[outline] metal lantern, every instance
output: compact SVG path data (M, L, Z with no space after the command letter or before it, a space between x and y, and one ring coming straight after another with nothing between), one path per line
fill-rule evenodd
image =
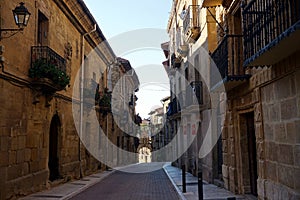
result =
M21 2L19 6L16 7L13 11L13 13L16 25L20 28L22 28L26 26L27 26L29 19L31 14L30 13L24 5L26 3L22 2Z

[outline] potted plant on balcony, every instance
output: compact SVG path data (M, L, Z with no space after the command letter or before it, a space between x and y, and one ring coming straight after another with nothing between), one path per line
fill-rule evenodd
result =
M107 113L110 109L111 111L111 92L108 91L108 88L105 88L103 93L102 94L100 93L99 103L100 111L104 112L102 113Z
M39 58L34 61L32 66L29 70L29 77L33 79L33 84L41 89L49 92L53 92L62 90L68 85L70 81L70 77L62 70L58 68L55 64L55 62L48 62L46 58Z

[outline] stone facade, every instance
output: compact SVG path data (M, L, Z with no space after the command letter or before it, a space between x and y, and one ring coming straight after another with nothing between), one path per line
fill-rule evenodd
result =
M138 150L139 140L137 136L137 128L138 124L135 123L136 114L135 107L137 99L135 95L139 88L139 81L135 71L132 67L129 61L123 58L118 57L116 60L117 62L115 66L111 68L111 85L109 86L115 95L112 96L113 100L112 100L115 111L109 114L110 119L108 124L112 123L111 126L113 126L111 134L111 139L115 145L119 148L127 151L132 153L136 153L136 156L122 156L119 153L114 164L118 166L127 164L138 163Z
M135 106L137 100L135 93L139 88L139 81L137 76L129 61L118 56L106 72L107 84L99 87L101 94L106 93L103 91L107 90L111 97L109 110L101 110L101 104L96 108L100 110L98 117L102 130L107 138L109 139L109 142L105 142L106 138L100 138L100 139L105 147L103 150L105 155L104 158L109 167L116 167L139 162L138 161L138 155L137 150L139 142L136 132L137 130Z
M249 173L248 149L244 149L248 142L245 135L247 127L244 122L246 114L253 113L253 122L255 137L256 154L257 164L257 191L260 199L295 199L299 198L299 189L296 176L299 166L297 163L297 145L299 142L299 136L297 127L299 126L299 89L299 81L295 78L299 73L299 51L275 65L268 67L252 70L252 76L248 82L228 92L228 109L227 113L228 119L223 132L223 143L231 145L230 151L223 151L224 160L223 169L223 174L226 188L238 193L251 193L251 186L250 182L251 176ZM285 70L281 71L284 65Z
M209 54L216 46L216 40L217 31L215 27L214 19L209 12L196 1L186 1L174 1L171 11L167 28L170 38L168 46L162 45L163 50L169 49L167 58L169 62L166 66L170 80L171 88L171 102L170 104L173 108L173 113L169 113L168 117L169 121L168 130L173 134L180 134L177 142L178 146L174 147L175 151L183 153L180 157L174 164L180 167L186 165L187 170L196 175L199 169L203 174L203 179L211 183L220 178L221 170L220 151L221 145L217 145L211 152L205 152L198 160L198 154L202 144L208 142L210 136L206 137L211 116L210 87L210 81L209 58ZM211 9L213 13L219 12L221 8ZM182 152L185 148L186 152ZM201 161L201 165L197 164Z
M297 165L297 146L299 142L297 127L299 123L299 98L298 81L296 77L299 75L299 49L289 49L281 48L280 44L275 44L273 49L269 49L270 54L278 58L277 61L268 58L258 52L253 52L252 56L256 56L251 62L247 64L247 58L244 53L243 60L246 72L245 76L242 80L234 74L228 74L229 80L224 82L227 92L227 110L225 123L222 131L223 161L222 171L225 188L233 192L241 194L251 194L258 197L258 199L299 199L299 188L296 182L299 165ZM253 33L245 32L245 29L252 27L246 25L251 19L253 12L247 13L247 4L243 4L240 8L241 1L232 1L231 5L223 8L226 14L222 17L224 20L223 26L227 27L228 36L234 35L237 37L244 32L244 37L258 37ZM241 56L235 44L229 42L228 52L232 51L235 56L228 56L229 63L228 71L232 66L235 72L241 69L242 63L239 65L231 65L229 64ZM267 48L267 42L272 40L269 38L264 38L261 43L257 42L251 49ZM259 5L255 1L248 7L255 5L254 9L261 9ZM284 56L278 56L275 51L282 53L287 52ZM244 52L248 52L247 46L240 46L244 48ZM292 11L287 9L286 16ZM246 14L251 15L247 19ZM221 46L221 40L217 46ZM290 40L287 35L286 41ZM269 24L262 24L267 27ZM281 20L285 20L284 16ZM297 18L299 21L299 14Z
M245 139L245 127L243 122L246 113L253 113L254 125L256 141L256 149L258 185L258 194L261 198L272 199L279 195L291 195L284 199L291 199L293 191L296 192L298 190L293 177L297 170L297 163L295 160L297 145L299 139L297 135L298 118L299 118L297 99L299 98L299 93L295 91L297 82L295 78L299 72L299 65L294 65L288 73L284 72L276 75L276 71L283 66L288 66L280 63L269 68L260 69L255 72L249 82L236 88L228 93L228 109L227 113L228 119L223 134L223 144L230 144L231 148L223 151L224 160L223 171L225 186L232 191L240 193L249 193L249 182L250 176L247 171L249 170L249 164L247 160L247 150L243 147L248 145ZM296 63L298 53L286 59L283 63ZM230 176L230 171L234 172ZM272 192L269 191L272 186Z
M74 123L72 112L72 93L74 88L80 87L74 83L84 57L89 55L92 50L105 39L96 22L82 1L46 0L28 0L25 5L31 14L28 25L22 32L10 37L10 33L2 33L2 39L0 45L5 47L4 53L5 61L1 63L0 82L1 93L0 100L1 104L0 113L0 199L12 199L45 189L57 184L92 173L104 167L88 152L80 141ZM27 76L31 66L32 46L46 46L54 52L57 59L63 59L66 73L70 78L70 82L63 91L45 92L46 85L42 85L43 90L33 84L33 80ZM115 56L108 44L99 46L100 50L97 57L97 66L96 71L85 72L85 79L94 79L97 83L106 84L106 79L101 79L100 73L104 72ZM10 11L16 7L16 1L4 0L1 3L1 28L12 28L13 22ZM86 34L93 30L96 23L96 28L92 33Z
M202 161L203 180L223 185L226 189L239 194L251 194L259 199L299 199L299 189L297 177L299 173L298 151L299 137L299 43L299 23L300 15L291 8L299 8L299 2L290 0L288 4L282 4L275 1L241 1L237 0L221 1L213 1L205 0L200 2L196 1L174 1L167 29L170 36L169 46L163 45L168 50L167 58L170 63L164 62L174 87L171 89L184 85L175 74L179 72L188 82L196 80L197 74L187 70L188 62L195 66L201 74L209 74L209 83L205 86L210 90L206 91L204 86L202 90L204 107L200 106L201 126L198 132L198 140L202 142L208 121L212 116L208 115L214 107L213 100L206 106L206 99L213 98L213 92L221 90L223 86L226 92L220 93L216 96L218 117L216 124L217 128L214 132L222 134L215 147ZM190 5L200 6L192 8L191 23L196 31L187 32L183 37L185 42L180 41L177 30L186 25L184 21ZM175 115L170 116L171 122L174 126L171 132L182 126L183 133L190 130L185 122L190 121L190 117ZM268 20L260 16L256 10L265 10L266 6L275 7L277 14L268 16ZM188 151L176 162L179 166L183 164L188 166L187 157L200 149L192 150ZM202 48L209 52L209 61L204 55L197 60L197 51ZM185 139L184 136L179 139L177 148L179 149ZM221 81L214 80L214 74L221 74ZM188 52L184 56L182 52L184 45L187 45ZM188 113L192 117L193 110L185 108ZM172 56L173 52L177 59L172 63ZM197 35L198 26L201 30L201 34ZM217 72L213 66L217 66ZM173 97L171 95L171 107Z

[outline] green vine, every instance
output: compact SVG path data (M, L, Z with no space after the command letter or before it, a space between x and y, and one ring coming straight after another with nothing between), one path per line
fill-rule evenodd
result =
M70 82L70 77L62 70L58 68L55 64L56 63L49 63L46 58L41 58L39 59L38 59L34 62L32 67L29 70L29 77L33 79L46 78L47 78L53 81L53 82L61 87L65 88Z
M105 88L104 94L100 96L99 103L100 106L107 107L111 107L111 92L108 92L107 88L106 90Z

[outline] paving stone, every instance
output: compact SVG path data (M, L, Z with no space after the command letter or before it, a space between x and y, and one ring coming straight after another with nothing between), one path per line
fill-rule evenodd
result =
M143 173L130 173L119 171L116 172L102 181L93 186L89 188L83 192L72 198L72 200L91 199L99 199L114 200L118 199L123 200L137 199L150 200L157 199L172 200L179 199L175 189L171 183L167 176L162 169L151 172Z

